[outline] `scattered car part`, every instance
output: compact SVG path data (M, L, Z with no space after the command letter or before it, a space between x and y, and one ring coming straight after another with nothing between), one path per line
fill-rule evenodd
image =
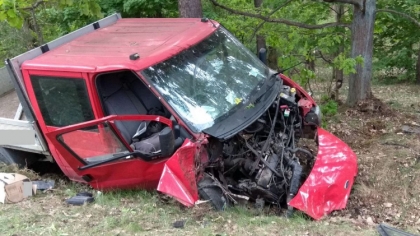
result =
M387 224L383 223L382 223L377 226L378 233L379 231L380 236L417 236L417 235L406 232L403 231L393 227Z
M75 194L77 195L66 200L66 203L70 205L83 205L88 203L92 203L94 200L94 198L92 194L87 192L83 192L81 193Z
M186 221L184 220L178 220L174 222L173 225L174 228L184 228L185 226Z
M33 185L35 185L37 191L38 190L49 190L54 188L55 182L54 180L51 180L47 181L32 181Z

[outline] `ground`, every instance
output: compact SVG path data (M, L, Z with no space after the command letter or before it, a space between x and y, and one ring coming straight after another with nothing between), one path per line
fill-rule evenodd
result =
M179 204L154 192L136 191L118 191L110 193L103 193L92 190L83 185L72 183L59 174L49 174L41 176L42 179L56 179L55 189L35 196L17 204L0 205L0 233L6 235L90 235L94 234L117 235L241 235L318 235L378 235L375 228L378 223L384 222L416 234L420 234L420 186L417 181L420 176L420 135L410 134L402 129L403 125L418 126L420 119L420 87L411 85L373 85L373 93L377 99L369 101L351 109L340 105L338 114L325 118L324 126L351 146L358 156L359 172L346 209L334 212L320 221L314 221L299 213L289 219L276 215L275 210L267 208L260 213L251 206L242 206L231 208L223 212L215 212L205 203L191 209L186 209ZM83 206L66 206L65 199L81 191L91 191L96 197L96 202ZM186 222L183 228L173 228L176 221ZM32 179L37 178L37 174L24 171ZM344 101L346 88L342 92Z

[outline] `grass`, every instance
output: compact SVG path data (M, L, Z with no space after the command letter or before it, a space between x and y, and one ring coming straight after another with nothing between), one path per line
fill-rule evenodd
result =
M173 200L161 197L158 193L138 190L132 190L116 191L103 193L89 188L84 185L66 181L57 181L55 190L44 192L39 192L34 196L16 204L6 204L0 206L0 235L139 235L180 235L184 236L193 235L298 235L375 235L375 229L362 224L356 226L351 222L338 220L332 221L328 218L320 222L313 221L299 212L293 217L288 219L274 214L272 209L267 208L262 212L258 211L251 206L236 206L222 212L216 212L208 204L202 204L192 208L186 208ZM96 202L82 206L68 206L64 200L82 191L88 191L94 194ZM173 223L180 220L185 222L185 227L180 229L173 227ZM20 173L37 178L31 171L20 169ZM1 171L15 170L17 169L2 166Z
M288 219L270 214L257 214L253 211L243 206L235 207L223 212L212 211L209 206L203 205L190 209L183 208L175 204L166 204L157 198L155 193L140 191L120 191L103 194L97 197L95 203L83 206L68 206L64 203L64 199L70 192L66 189L59 189L52 193L43 193L14 205L3 205L0 209L0 231L2 235L129 235L254 235L272 235L276 234L281 235L376 235L372 228L360 228L345 222L332 222L326 221L316 222L309 220L301 215ZM171 225L178 220L185 220L185 228L177 229Z
M162 197L157 192L135 191L120 191L101 193L80 184L71 182L60 176L48 176L56 180L56 190L40 193L20 203L0 205L0 235L183 235L290 235L378 235L375 228L376 223L386 222L414 233L420 233L420 186L418 182L420 175L420 142L418 137L400 133L400 124L415 122L420 117L415 111L420 109L419 87L400 84L393 86L373 85L374 94L393 109L396 114L365 114L343 107L338 107L338 113L329 118L326 128L348 143L359 156L359 173L346 210L336 212L320 221L314 221L299 213L289 219L275 214L273 209L265 209L262 213L249 206L237 206L222 212L216 212L204 203L193 208L185 208L176 202ZM95 202L84 206L68 206L64 200L82 191L91 191L95 196ZM27 170L19 170L20 173L28 175L31 179L39 178L36 174ZM180 220L185 221L185 227L180 229L173 227L173 223ZM0 171L15 172L16 168L2 166ZM344 102L347 88L344 84L340 97ZM384 203L391 203L392 207L385 207ZM367 223L370 216L374 224ZM322 90L322 84L316 86Z

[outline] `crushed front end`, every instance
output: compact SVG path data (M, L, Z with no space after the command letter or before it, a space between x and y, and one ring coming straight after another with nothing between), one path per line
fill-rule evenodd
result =
M223 140L209 136L209 161L204 174L198 184L198 189L201 199L210 200L218 210L245 200L254 202L258 208L267 204L274 205L287 210L289 216L295 208L301 210L315 219L319 219L326 214L345 207L357 170L357 163L356 156L346 144L333 135L318 127L320 118L316 106L303 96L301 92L287 85L281 85L280 93L266 111L253 123L230 138ZM312 139L313 145L299 145L301 138Z

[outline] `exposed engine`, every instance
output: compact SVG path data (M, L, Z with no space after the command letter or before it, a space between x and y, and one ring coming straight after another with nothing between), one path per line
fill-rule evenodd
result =
M267 111L255 122L230 139L223 142L216 140L210 140L211 151L210 156L210 164L206 170L206 176L199 184L199 192L202 198L211 200L216 208L220 209L242 198L254 201L261 206L265 203L285 207L288 201L293 198L312 167L314 160L313 154L307 149L298 147L297 144L303 133L303 122L293 89L283 84L283 90Z

